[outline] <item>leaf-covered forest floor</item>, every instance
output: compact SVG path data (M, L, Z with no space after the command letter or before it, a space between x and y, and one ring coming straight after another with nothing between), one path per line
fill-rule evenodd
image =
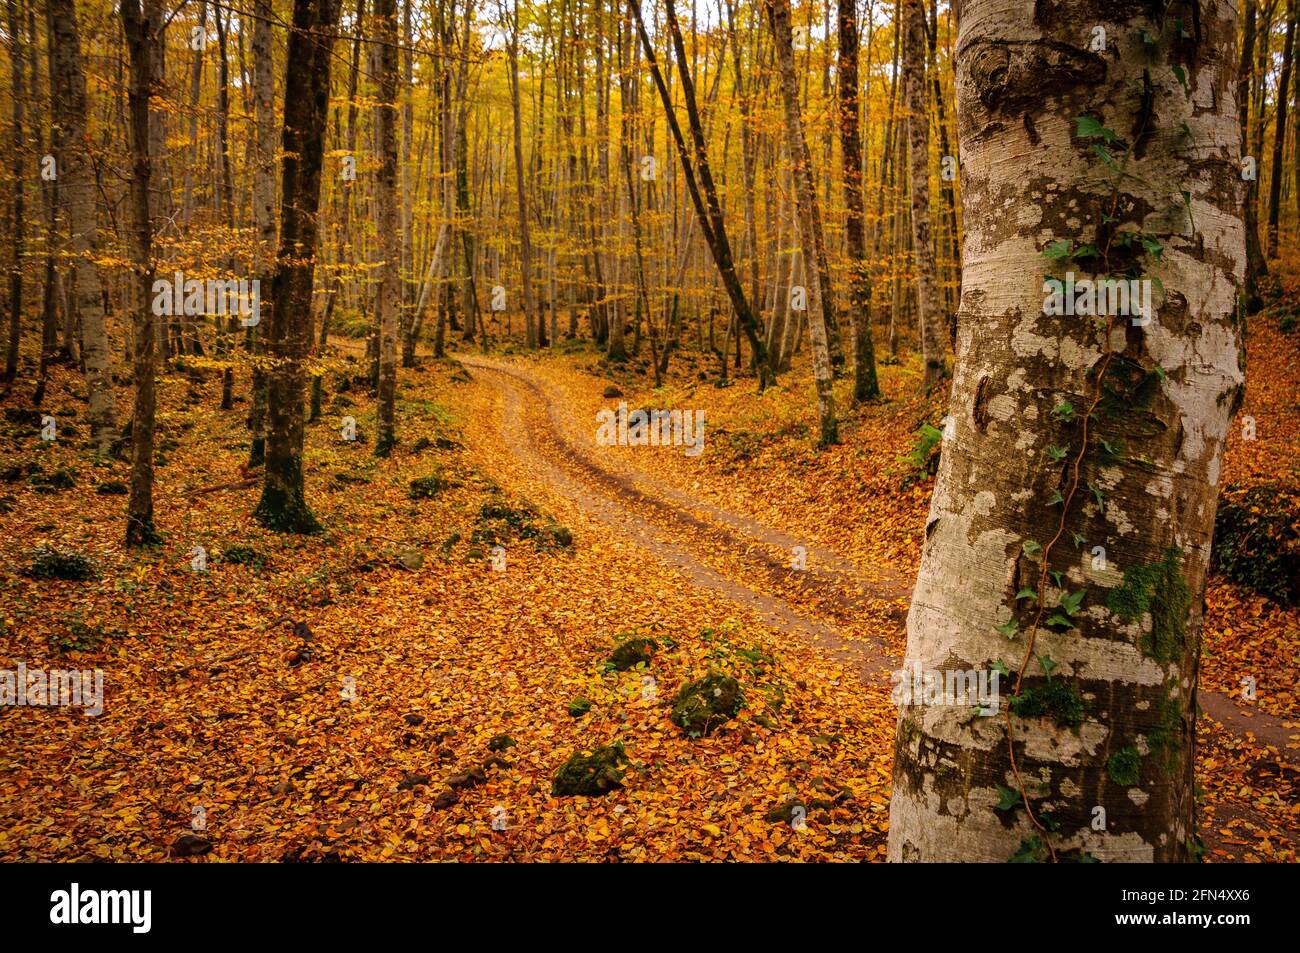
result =
M98 718L61 708L0 708L0 859L283 860L726 859L883 860L895 715L887 672L904 648L902 625L933 479L906 460L922 423L938 423L939 403L917 397L919 366L907 360L882 367L886 401L844 412L841 445L822 452L811 447L811 380L802 366L760 397L749 379L717 388L715 363L675 354L666 387L653 392L633 363L610 369L593 349L564 342L545 356L466 350L399 375L399 450L386 462L373 458L374 409L359 360L328 376L324 416L308 430L307 493L328 532L318 537L279 537L252 522L257 486L239 486L248 449L244 404L218 412L219 374L174 372L161 377L156 512L165 543L139 554L121 546L125 463L96 464L83 448L84 384L70 369L55 368L42 409L59 420L59 440L42 442L30 418L30 387L20 382L4 402L4 533L0 540L0 667L103 668L106 706ZM1295 762L1300 614L1216 576L1208 592L1201 685L1237 697L1243 675L1257 680L1257 708L1291 732L1283 754L1201 718L1197 751L1208 859L1295 860L1300 838ZM1246 414L1256 417L1256 440L1229 442L1224 483L1298 482L1300 391L1295 370L1300 338L1282 306L1251 324ZM704 408L707 449L594 447L597 408ZM735 675L746 699L738 716L702 738L691 738L669 718L678 688L713 670ZM553 796L551 779L570 754L620 741L627 758L621 787L601 797ZM41 545L87 555L96 577L79 583L24 575ZM612 671L613 650L636 636L655 639L656 651L642 666ZM360 440L341 439L341 416L357 418ZM793 546L805 547L807 569L790 569ZM196 545L206 552L206 570L191 568ZM495 545L504 548L504 570L493 569Z

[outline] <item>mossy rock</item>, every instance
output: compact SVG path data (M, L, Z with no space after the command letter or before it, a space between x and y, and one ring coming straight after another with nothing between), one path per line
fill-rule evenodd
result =
M602 745L589 752L583 751L575 752L558 770L553 781L552 796L600 796L620 787L627 759L622 743L616 742L610 745Z
M550 524L543 527L538 536L538 541L541 545L556 548L570 548L573 543L573 537L571 531L566 527L559 524Z
M67 469L59 469L48 473L36 473L29 478L28 483L33 489L40 493L51 494L76 487L75 471Z
M768 810L764 816L765 820L771 823L792 823L796 815L796 810L802 810L805 819L808 812L807 805L799 799L793 798Z
M129 489L123 481L106 481L97 485L96 489L96 493L100 495L128 495Z
M1285 606L1293 606L1300 602L1300 488L1269 484L1243 489L1236 486L1226 488L1216 514L1211 569L1235 583L1245 586Z
M567 712L571 717L578 718L587 714L591 709L593 703L587 698L579 697L572 700L567 707Z
M36 579L58 579L76 581L87 581L95 579L98 574L93 564L89 558L73 551L46 546L39 546L33 551L31 564L26 571L27 576Z
M625 671L643 663L648 664L659 647L657 642L653 638L637 637L623 642L615 648L607 660L607 664L615 671Z
M494 752L500 752L516 746L517 742L510 736L506 734L499 734L490 739L487 746L488 750Z
M251 547L235 545L224 549L221 556L223 562L246 566L260 572L265 566L265 556Z
M745 700L738 681L730 675L715 673L685 684L675 697L670 718L672 722L680 727L691 737L700 737L708 734L715 728L734 717L743 708Z
M538 516L537 512L530 504L523 502L516 506L512 506L504 502L496 501L490 501L480 505L479 518L486 520L497 520L516 530L523 530Z
M438 475L430 475L413 479L409 484L409 498L414 499L426 499L435 497L443 487L443 483Z

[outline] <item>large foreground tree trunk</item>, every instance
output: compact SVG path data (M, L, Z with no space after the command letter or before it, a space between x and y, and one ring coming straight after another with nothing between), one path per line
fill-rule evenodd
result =
M286 62L285 111L281 158L282 182L280 235L265 346L272 365L268 375L268 424L265 478L255 517L266 527L287 532L317 532L320 527L305 499L303 481L305 361L311 346L313 285L318 226L318 214L334 29L338 16L338 0L295 0Z
M924 670L956 673L1005 668L998 714L980 718L967 703L937 704L900 696L889 841L893 861L1073 859L1182 862L1198 855L1193 812L1194 711L1203 601L1224 439L1243 385L1237 303L1245 268L1236 83L1236 3L1206 0L1185 37L1152 6L1091 0L1056 5L1017 0L968 0L963 6L957 48L957 101L967 227L962 312L950 405L952 431L945 443L908 622L907 662ZM1131 316L1112 303L1101 316L1060 315L1043 271L1056 276L1124 275L1152 280L1155 314ZM1106 53L1087 48L1094 25L1106 26Z

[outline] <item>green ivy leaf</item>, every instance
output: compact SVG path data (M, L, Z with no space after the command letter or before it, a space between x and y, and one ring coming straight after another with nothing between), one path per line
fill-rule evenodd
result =
M1021 803L1021 797L1020 792L1000 785L998 785L999 800L994 809L998 811L1007 811L1012 809Z
M1076 118L1076 134L1081 138L1095 138L1103 135L1104 131L1104 127L1100 121L1089 115L1082 115Z
M1172 68L1175 75L1187 94L1190 94L1190 89L1186 73L1182 65L1174 64Z
M1053 461L1059 461L1064 459L1067 455L1067 451L1065 448L1055 445L1049 445L1047 448L1047 452Z
M1020 589L1016 596L1017 601L1028 598L1029 599L1037 600L1037 595L1036 591L1029 587L1025 587Z
M1012 639L1018 634L1019 630L1017 621L1013 618L995 628L998 632L1007 638Z
M1071 243L1067 240L1058 240L1051 243L1043 250L1042 255L1049 260L1061 260L1070 256L1071 252Z
M1062 609L1067 615L1073 617L1079 610L1085 594L1084 590L1076 593L1066 593L1061 596L1058 603L1058 607Z
M1059 490L1055 490L1049 499L1048 504L1049 506L1053 506L1061 504L1064 502L1064 497Z
M1027 540L1022 544L1022 548L1026 555L1032 556L1041 550L1041 545L1035 541L1031 540Z
M1038 655L1037 659L1045 675L1050 679L1053 670L1057 668L1057 664L1049 656L1043 655Z

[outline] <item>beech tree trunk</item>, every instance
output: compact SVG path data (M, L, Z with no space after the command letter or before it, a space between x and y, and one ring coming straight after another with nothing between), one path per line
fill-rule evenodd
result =
M766 0L781 80L787 148L790 155L795 185L795 200L805 280L808 287L807 304L809 336L818 401L821 445L829 445L838 442L838 429L834 405L833 378L824 307L827 291L824 282L827 277L820 267L814 228L817 211L817 197L811 174L811 161L803 130L798 98L799 90L793 62L792 34L789 0Z
M1282 65L1278 84L1277 103L1275 116L1268 212L1267 257L1271 260L1278 258L1278 238L1281 189L1285 166L1283 162L1288 113L1288 105L1291 94L1291 77L1297 13L1296 0L1289 0L1288 7Z
M854 401L861 402L880 396L871 323L871 282L865 242L865 216L862 186L863 171L862 146L859 130L858 57L859 37L854 0L838 0L838 33L839 45L837 71L840 138L846 212L845 238L850 270L850 323L854 340Z
M10 57L11 65L11 119L10 154L13 195L10 243L12 256L9 286L9 315L4 380L12 380L16 375L21 335L23 284L23 259L25 244L25 212L26 172L24 156L27 147L25 128L25 86L23 60L19 53L17 38L22 35L17 0L7 0L7 24L10 37L15 38Z
M925 54L927 38L923 0L903 0L901 13L903 17L903 79L908 118L908 146L911 223L916 274L916 298L924 366L924 387L930 390L946 376L943 322L940 315L942 296L939 290L937 268L931 237L929 174L929 133L928 96L925 78Z
M265 477L255 517L264 525L280 532L315 533L321 528L305 499L302 466L304 423L305 362L311 345L313 284L318 227L318 214L334 33L339 11L338 0L295 0L287 50L281 166L282 177L279 243L265 344L272 365L268 373L268 424Z
M908 622L907 663L936 673L1004 670L995 717L980 717L969 705L900 700L889 836L891 861L1004 861L1010 858L1166 862L1196 857L1193 784L1195 702L1203 601L1224 440L1243 388L1237 303L1246 268L1236 84L1236 3L1205 0L1190 40L1143 6L1084 0L1066 5L1014 0L966 0L957 43L957 110L966 214L965 273L950 417ZM1042 276L1071 272L1079 279L1124 274L1160 280L1150 315L1057 316ZM1088 49L1095 25L1107 29L1105 53ZM1059 242L1080 255L1061 259Z
M520 265L523 307L527 347L537 347L538 336L534 313L531 262L532 258L523 156L521 102L519 79L519 60L518 53L520 25L517 6L510 15L511 31L507 49L509 56L509 73L513 126L513 148L520 248ZM618 354L611 341L610 358L621 360L625 355L622 351L622 336L620 327Z
M397 187L398 182L396 125L398 105L398 86L397 13L396 0L376 0L375 12L377 25L379 73L378 82L379 101L374 109L380 162L375 189L379 235L383 257L378 298L378 321L380 332L376 456L388 456L396 444L395 407L398 338L401 300L401 233L399 221Z
M152 257L153 229L150 194L152 168L150 98L156 48L160 42L161 16L158 0L144 0L143 10L139 0L121 0L120 7L130 66L128 100L131 158L129 253L138 286L134 308L132 353L135 399L131 426L132 460L125 543L129 546L151 545L159 540L154 524L152 491L156 404L155 384L156 342L152 291L154 268Z
M56 80L55 111L61 130L62 153L56 156L68 217L77 308L82 332L82 353L87 381L90 438L98 453L108 452L115 437L116 413L110 366L110 355L104 320L103 288L95 258L97 247L97 225L94 181L87 140L87 96L78 25L73 0L50 0L48 9L53 33L51 46Z
M255 137L255 164L252 175L252 211L257 244L254 265L255 276L263 287L269 287L271 266L275 253L276 226L275 221L275 84L274 80L271 23L272 9L271 0L254 0L257 15L253 20L252 52L253 60L253 90ZM250 407L248 420L251 442L248 466L253 469L264 464L266 431L266 376L260 360L263 331L261 325L249 328L247 342L254 355ZM264 311L258 314L265 321Z
M1262 304L1258 288L1258 279L1267 273L1267 266L1259 240L1258 225L1258 175L1246 181L1245 222L1247 250L1247 268L1245 294L1247 311L1253 314ZM1257 35L1257 0L1244 0L1242 37L1237 88L1237 101L1244 153L1247 149L1246 138L1248 129L1255 63L1255 50ZM1261 157L1255 154L1256 172Z
M699 115L692 76L688 66L673 0L666 0L665 12L681 80L681 94L687 114L693 147L689 150L676 117L676 111L644 23L639 0L628 0L636 21L638 34L652 77L660 96L698 222L740 325L750 342L761 389L776 382L776 376L750 305L740 284L708 158L706 139Z

